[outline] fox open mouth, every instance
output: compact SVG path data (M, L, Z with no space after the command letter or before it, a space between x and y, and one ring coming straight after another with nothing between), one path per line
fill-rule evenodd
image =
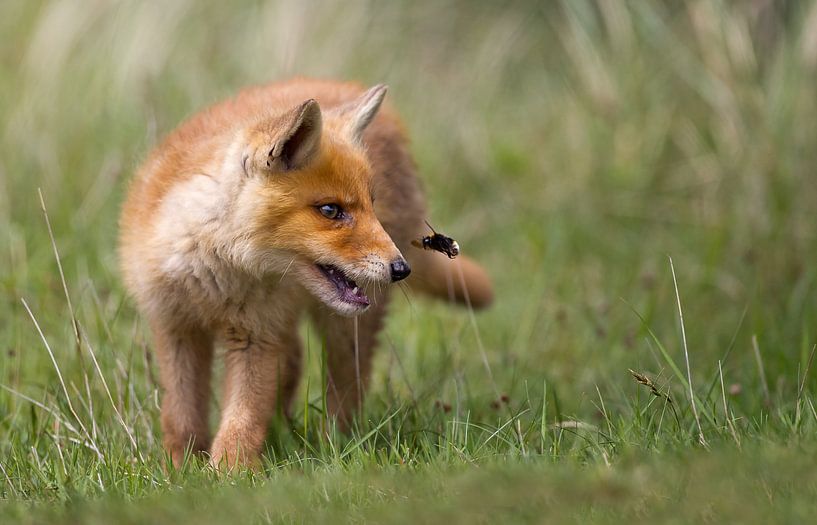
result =
M369 306L369 299L361 288L351 279L344 274L342 270L332 265L327 265L317 264L318 269L322 272L329 282L333 284L336 288L341 301L364 308Z

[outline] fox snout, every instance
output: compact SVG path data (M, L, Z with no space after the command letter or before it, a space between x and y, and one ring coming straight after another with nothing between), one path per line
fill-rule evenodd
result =
M362 258L348 265L344 265L348 272L355 275L365 282L395 283L408 277L411 272L410 266L400 252L395 249L392 253L387 255L371 252Z
M411 272L411 269L406 260L401 257L391 262L390 267L391 281L394 282L400 281L408 277Z

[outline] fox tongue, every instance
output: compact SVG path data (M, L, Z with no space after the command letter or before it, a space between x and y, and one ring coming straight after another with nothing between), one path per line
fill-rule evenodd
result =
M356 286L351 287L353 288L346 288L341 291L342 297L344 301L365 305L369 305L369 301L363 290Z
M331 282L335 285L344 301L354 303L365 305L369 305L369 300L363 291L355 282L344 275L342 271L337 268L330 266L320 266Z

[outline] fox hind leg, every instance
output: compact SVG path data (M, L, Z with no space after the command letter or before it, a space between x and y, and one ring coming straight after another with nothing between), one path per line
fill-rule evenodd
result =
M300 378L302 371L302 350L298 341L294 341L291 345L284 359L280 381L280 400L279 407L284 416L289 420L292 416L292 409L294 401L294 397L300 382Z

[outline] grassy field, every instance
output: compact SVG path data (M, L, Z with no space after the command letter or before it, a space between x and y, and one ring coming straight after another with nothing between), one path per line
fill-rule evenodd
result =
M137 2L13 0L0 5L0 453L0 523L359 522L689 522L797 522L813 518L817 488L817 364L811 362L817 340L817 2L761 1L370 2ZM132 171L155 143L186 116L242 87L298 74L389 83L389 100L403 113L431 206L431 220L490 270L498 290L495 307L479 314L396 293L365 411L350 437L327 431L321 413L321 342L305 323L309 370L293 422L276 421L270 430L264 471L218 475L195 461L172 473L162 468L157 387L148 334L120 283L115 250L118 210Z

